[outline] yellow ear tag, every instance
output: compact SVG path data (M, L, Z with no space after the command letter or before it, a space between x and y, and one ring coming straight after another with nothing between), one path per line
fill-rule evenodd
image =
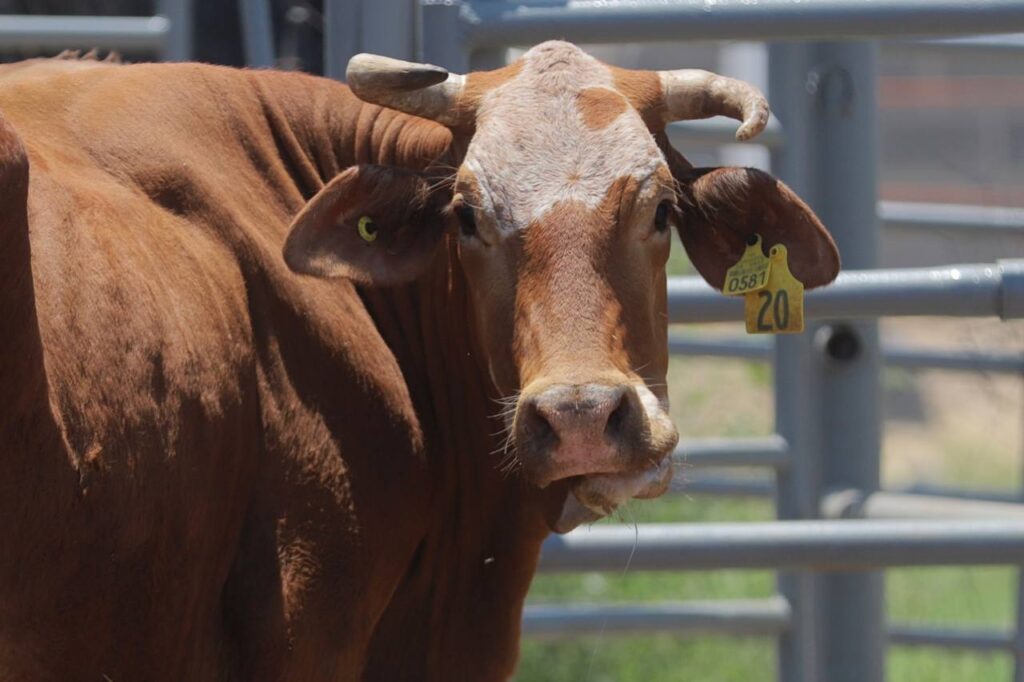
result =
M378 231L374 222L369 216L364 216L359 219L357 227L358 232L361 238L368 243L375 241L378 235Z
M762 252L762 241L760 235L753 235L739 261L727 270L723 287L723 293L730 296L737 296L761 289L767 284L771 267L771 260Z
M804 331L803 301L804 285L790 273L787 258L788 253L785 246L778 244L771 248L769 255L771 266L766 286L762 289L746 294L744 308L747 333L796 333Z

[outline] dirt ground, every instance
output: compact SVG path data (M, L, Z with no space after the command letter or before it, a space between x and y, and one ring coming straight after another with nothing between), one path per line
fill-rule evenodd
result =
M969 488L1004 490L1020 488L1024 465L1024 376L986 372L914 371L889 369L883 377L887 417L883 447L883 474L886 485L896 486L922 482L946 483ZM882 323L882 339L923 348L980 351L990 350L1024 355L1024 321L1002 322L995 320L961 320L945 318L887 320Z

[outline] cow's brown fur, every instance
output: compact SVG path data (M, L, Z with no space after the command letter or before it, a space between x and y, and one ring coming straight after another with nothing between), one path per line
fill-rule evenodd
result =
M664 128L666 120L666 108L664 102L664 95L661 82L656 72L627 69L613 66L608 66L614 79L615 87L642 116L649 129L653 132L657 132Z
M591 87L581 90L577 97L577 105L584 120L585 125L592 129L598 129L606 127L627 109L627 103L623 96L616 92L606 88Z
M444 156L452 135L441 126L357 102L344 86L318 78L194 65L111 65L61 60L0 71L0 247L0 308L6 329L0 340L0 516L4 521L0 570L0 672L5 680L191 680L504 679L514 664L521 604L546 526L540 493L495 471L488 395L465 324L467 302L461 274L444 249L426 277L400 290L360 292L345 280L323 281L291 274L279 255L290 220L327 179L354 163L373 162L420 168Z

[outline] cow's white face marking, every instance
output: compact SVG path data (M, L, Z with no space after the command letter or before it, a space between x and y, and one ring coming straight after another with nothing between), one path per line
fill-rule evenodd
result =
M484 95L477 112L477 130L467 150L463 165L478 179L481 216L502 232L520 230L540 219L557 203L573 199L592 209L598 206L615 180L629 176L641 182L641 194L659 191L658 182L647 182L666 161L637 111L615 89L612 70L573 46L562 43L545 43L524 54L521 71L513 78ZM596 126L586 119L581 93L605 94L609 101L622 100L621 112Z
M674 182L663 155L641 114L617 88L614 71L568 43L545 43L526 53L512 76L482 94L476 108L476 130L468 146L456 185L461 200L472 207L476 224L471 236L462 240L462 260L474 299L476 322L496 386L508 393L520 390L516 412L508 416L509 431L517 434L517 453L539 485L573 477L572 493L556 529L561 530L606 514L628 498L661 494L672 476L669 454L677 439L664 386L666 357L664 279L670 238L666 225L655 218L660 203L672 204ZM568 408L548 405L554 395L570 395L588 405L617 404L613 417L585 430L562 418ZM592 398L609 386L630 386L621 399ZM561 425L556 441L542 438L553 422Z

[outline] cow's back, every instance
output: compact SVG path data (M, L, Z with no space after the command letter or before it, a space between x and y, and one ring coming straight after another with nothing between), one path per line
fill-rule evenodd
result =
M26 147L30 182L25 206L5 204L5 239L17 240L27 227L11 217L24 208L31 249L4 250L5 266L30 275L18 288L4 290L5 307L34 303L33 314L20 318L17 334L35 338L35 357L21 369L40 387L29 397L18 389L26 384L3 382L25 405L22 415L2 414L5 432L23 441L4 451L4 485L17 486L0 503L13 506L0 517L22 521L7 539L1 565L5 605L0 661L7 678L46 679L129 671L137 661L160 660L181 676L209 677L221 665L216 586L227 578L245 509L252 465L259 457L259 415L242 277L225 245L141 190L120 173L133 162L112 163L96 156L97 151L115 154L119 120L88 109L102 98L116 110L115 89L87 97L91 72L117 67L46 62L0 77L0 111ZM151 150L157 162L168 131L156 129ZM23 348L0 350L5 362L25 356ZM156 590L178 593L174 600L152 593ZM203 641L210 651L188 650ZM172 168L177 158L158 160Z
M8 185L0 225L4 274L19 284L0 290L0 310L14 312L19 331L0 344L1 389L25 406L21 413L0 407L0 435L13 445L0 456L1 518L21 520L5 539L0 564L0 668L8 679L102 679L155 679L154 661L165 679L253 678L291 664L294 671L352 669L356 655L414 547L415 530L396 526L395 497L409 498L419 466L417 426L402 376L351 285L300 279L288 272L279 255L285 232L311 181L282 158L267 105L245 72L195 65L123 65L48 61L0 73L1 135L20 151L0 160L0 171L19 181ZM364 472L371 449L392 452L388 461ZM357 510L392 528L378 532L352 517ZM308 647L312 663L297 663Z

